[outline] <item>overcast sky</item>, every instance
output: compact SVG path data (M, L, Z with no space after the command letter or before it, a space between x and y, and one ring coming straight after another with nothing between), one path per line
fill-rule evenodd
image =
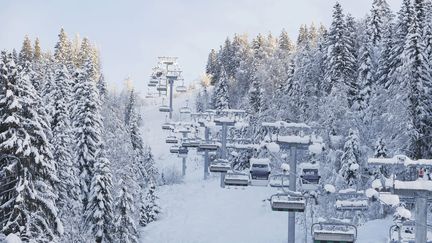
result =
M127 75L131 77L135 86L142 92L147 91L146 85L151 69L155 64L158 56L178 56L186 81L193 81L203 73L208 53L211 48L218 48L227 36L231 36L235 33L248 33L250 37L260 33L272 33L277 36L284 27L294 40L300 24L323 23L328 26L330 22L334 0L168 0L69 0L32 0L0 0L0 49L20 48L25 34L32 38L39 37L43 48L52 50L57 40L57 34L62 26L71 38L77 33L82 37L87 37L100 48L103 68L107 81L112 85L120 86ZM362 17L369 12L372 0L340 0L344 10L357 17ZM394 11L398 11L402 0L387 0Z

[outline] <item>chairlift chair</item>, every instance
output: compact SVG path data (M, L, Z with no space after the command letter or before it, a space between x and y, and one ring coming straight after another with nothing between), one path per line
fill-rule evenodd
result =
M176 91L180 93L184 93L187 92L187 87L183 85L180 85L176 87Z
M159 111L162 112L170 112L170 110L171 110L169 106L165 105L161 105L159 108Z
M174 129L173 125L167 122L166 122L162 124L162 129L165 130L174 130Z
M178 157L184 158L187 157L188 153L188 149L186 147L180 146L178 152Z
M167 90L167 89L166 85L160 84L159 84L156 89L158 90L156 91L166 92Z
M149 82L151 83L148 83L148 87L155 87L158 85L153 83Z
M368 209L368 200L366 199L351 199L347 200L336 200L336 210L339 211L364 211Z
M300 177L300 185L303 190L317 190L319 185L319 182L321 177L318 173L318 169L316 168L303 168L301 173L302 173Z
M299 195L300 196L293 196L286 193L280 193L272 195L270 201L272 210L275 211L297 212L304 212L306 205L306 201L304 197Z
M230 171L225 175L224 184L227 186L248 186L249 182L249 177L246 173Z
M179 153L179 146L175 145L174 145L170 147L170 153L175 153L175 154Z
M311 227L312 238L314 243L326 243L330 242L335 243L354 243L357 238L357 230L356 226L350 224L338 223L332 223L322 222L320 223L314 223Z
M281 174L274 174L276 175L271 175L269 179L269 185L272 187L289 187L289 175Z
M180 113L183 114L190 114L192 112L190 108L186 106L187 107L181 107L180 109Z
M227 160L219 159L214 162L211 163L209 167L210 172L220 172L224 173L230 170L231 169L231 165L230 164Z
M252 158L250 161L250 173L251 185L262 186L267 186L269 179L269 178L271 171L270 164L270 160L268 159L260 159Z
M219 148L218 147L216 144L208 143L202 143L200 144L199 145L199 149L210 151L215 151Z
M177 144L178 142L178 140L176 136L172 135L170 136L168 136L165 141L166 143L171 144Z

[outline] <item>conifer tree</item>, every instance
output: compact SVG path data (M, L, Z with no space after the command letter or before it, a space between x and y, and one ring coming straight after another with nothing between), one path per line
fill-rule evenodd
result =
M158 216L161 212L161 211L156 201L158 198L155 194L155 186L152 182L149 187L147 195L145 201L145 203L141 209L140 225L145 227L146 226L150 223L157 220Z
M360 166L360 152L359 143L358 132L350 128L349 134L344 146L344 152L341 158L341 168L338 173L344 178L347 185L350 186L354 186L359 178Z
M209 54L206 67L206 73L210 75L211 79L211 84L213 85L219 80L220 66L217 53L216 52L213 48Z
M66 33L62 27L58 36L59 39L55 46L55 50L54 55L55 60L62 63L66 65L70 65L71 61L71 44L68 38Z
M124 186L118 198L117 197L116 210L117 215L116 224L116 239L118 242L131 243L138 243L138 233L132 216L134 212L133 204L133 200L132 196L128 193L126 185Z
M40 61L42 57L42 52L41 50L39 38L36 38L34 44L34 48L33 59L37 61Z
M28 36L26 35L24 39L23 43L19 56L20 63L23 64L26 62L33 62L33 48L30 40Z
M294 45L288 35L288 34L285 29L283 29L279 37L279 49L283 50L289 53L290 51L291 53L294 49Z
M222 67L220 78L215 88L213 93L213 97L212 97L214 109L218 110L229 109L228 85L228 79L229 79L226 72L224 68Z

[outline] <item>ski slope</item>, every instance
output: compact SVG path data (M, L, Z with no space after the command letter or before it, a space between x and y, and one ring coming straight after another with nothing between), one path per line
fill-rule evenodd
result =
M219 187L219 175L212 175L208 181L203 181L203 158L191 152L187 160L187 172L182 184L159 187L158 193L160 206L163 212L159 220L140 230L142 242L163 243L219 243L223 242L250 243L287 242L287 212L273 212L267 199L278 190L268 187L255 187L223 189ZM152 148L158 169L173 167L181 172L181 159L169 153L169 146L164 141L169 132L161 130L161 125L165 120L165 114L158 111L161 100L157 98L146 102L143 112L144 124L142 132L144 139ZM358 243L374 243L387 242L388 227L393 223L391 219L371 221L359 228ZM192 92L174 98L174 110L178 111L180 107L185 105L187 99L192 100L194 96ZM304 242L305 234L303 223L299 222L296 226L296 242ZM173 118L180 119L179 114L175 113ZM311 236L307 235L308 242L311 242Z

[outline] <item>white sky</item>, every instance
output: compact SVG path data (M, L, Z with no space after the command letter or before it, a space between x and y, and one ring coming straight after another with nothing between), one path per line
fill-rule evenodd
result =
M203 72L210 48L218 48L227 36L231 36L235 33L249 33L250 37L260 33L278 35L284 27L290 34L291 38L295 41L297 30L301 24L319 23L330 24L334 0L140 0L74 0L70 1L54 0L23 0L19 1L9 0L0 0L0 49L20 49L24 35L28 34L30 38L40 37L43 49L53 49L60 29L63 26L71 39L77 32L82 37L86 36L101 49L103 70L107 81L112 85L120 86L129 75L140 92L147 91L146 85L151 69L156 63L156 56L178 56L187 82L197 79ZM369 12L372 0L340 0L345 12L349 12L356 17L362 17ZM399 9L402 0L387 0L395 12Z

